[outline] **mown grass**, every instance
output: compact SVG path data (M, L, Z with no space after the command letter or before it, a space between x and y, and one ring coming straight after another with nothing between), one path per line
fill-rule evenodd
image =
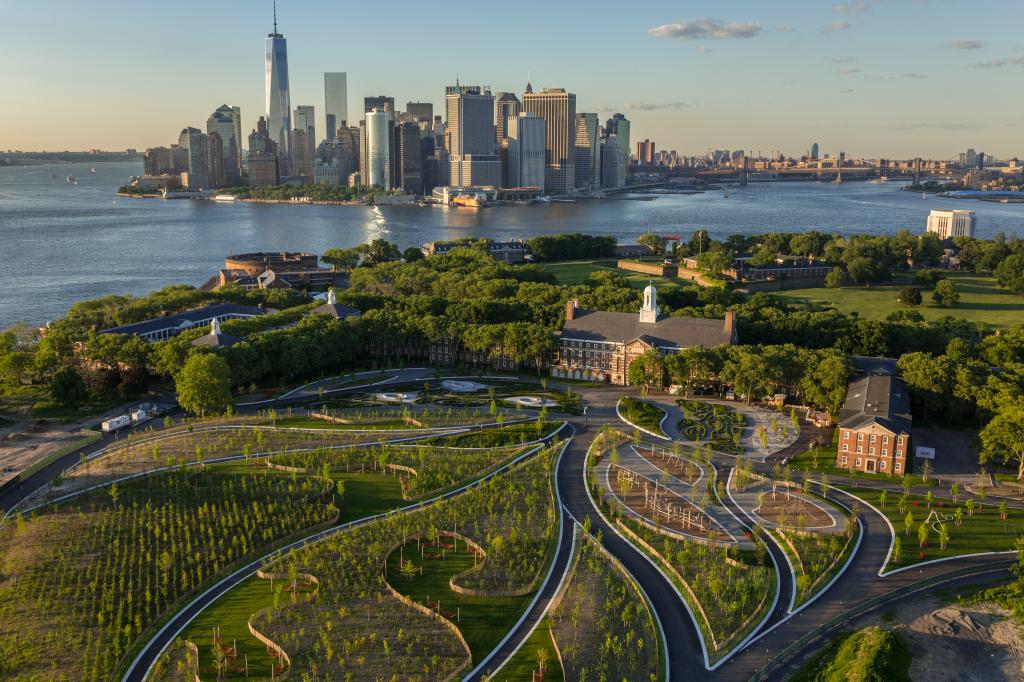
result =
M1008 328L1019 323L1024 315L1024 298L998 287L994 279L970 273L948 271L943 273L955 284L960 294L959 306L953 307L942 307L932 303L930 290L922 290L923 306L905 307L897 301L898 290L912 282L913 275L909 273L897 273L890 285L854 286L831 289L820 287L784 290L776 294L789 303L798 307L817 309L832 307L846 313L855 313L863 319L880 320L898 310L912 310L918 312L927 320L936 320L949 315L988 325L995 328Z
M540 263L535 266L554 275L560 284L576 285L586 283L592 274L596 272L614 272L623 276L632 288L642 289L652 282L658 289L679 287L689 283L674 277L662 277L646 275L641 273L618 269L616 266L617 260L611 259L597 260L573 261L550 263Z
M620 399L619 407L623 417L632 424L647 430L655 434L664 435L660 425L666 414L665 410L651 403L625 396Z
M873 682L877 681L894 682L909 682L911 678L909 673L912 657L906 644L897 633L875 627L870 627L857 632L841 634L832 639L790 678L790 682Z
M540 656L542 651L546 652L546 666L543 677L544 682L564 682L564 674L557 657L551 637L550 626L550 621L545 617L522 646L508 661L504 666L490 678L496 682L524 682L528 680L533 681L539 669Z

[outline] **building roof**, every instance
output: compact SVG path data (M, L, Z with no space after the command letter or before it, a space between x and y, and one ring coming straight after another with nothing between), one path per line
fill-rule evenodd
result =
M595 341L626 343L638 339L654 347L667 348L684 348L700 346L709 348L733 342L732 330L727 330L724 320L684 317L665 317L654 323L641 323L637 314L599 311L581 311L576 312L574 319L566 321L561 333L562 338Z
M357 317L361 316L361 311L353 307L346 305L337 303L334 289L330 289L327 295L327 299L325 303L311 310L309 314L324 314L329 315L338 319L344 319L348 317Z
M259 307L222 303L212 305L179 313L103 330L99 333L114 333L140 335L147 334L171 328L187 329L216 317L222 317L231 315L244 317L261 315L265 313L265 309Z
M213 348L229 347L241 341L242 338L222 333L210 333L193 340L190 344L194 347L215 347Z
M880 357L864 356L852 356L853 372L858 375L876 374L898 375L897 363L896 359Z
M895 434L907 434L911 432L912 420L909 404L909 393L906 385L900 377L889 374L869 374L849 385L846 400L839 414L839 424L841 428L859 429L876 424Z

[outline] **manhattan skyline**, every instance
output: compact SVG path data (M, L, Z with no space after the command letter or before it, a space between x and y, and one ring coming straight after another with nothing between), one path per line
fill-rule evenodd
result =
M656 139L659 148L694 154L721 147L800 155L818 140L824 152L845 151L854 156L925 156L948 158L966 146L984 149L997 156L1012 157L1024 122L1024 95L1011 85L1024 65L1024 42L1012 31L1024 17L1024 8L1000 1L894 0L846 3L804 2L768 7L744 0L723 8L706 1L681 6L661 1L623 9L607 3L590 3L592 11L527 1L501 16L501 31L495 29L495 13L457 0L443 25L460 40L442 40L418 5L397 3L384 14L375 6L342 7L323 2L278 3L278 31L288 39L291 106L315 105L319 135L323 137L323 72L347 72L350 116L363 96L384 93L400 101L429 101L441 112L445 85L457 80L489 85L496 91L521 92L528 79L537 87L563 87L577 95L578 109L606 116L621 110L633 121L634 137ZM0 19L10 29L0 54L19 67L6 79L11 100L27 104L0 111L0 149L146 148L176 133L184 121L199 126L211 110L224 103L241 106L243 131L251 130L265 108L263 73L264 41L273 28L271 1L220 7L188 1L176 6L176 13L198 12L205 18L154 51L153 26L168 26L169 12L144 5L124 13L108 2L93 3L88 12L64 0L40 7L17 0L0 0ZM519 41L518 49L495 50L494 40ZM372 29L377 24L389 38L383 44Z

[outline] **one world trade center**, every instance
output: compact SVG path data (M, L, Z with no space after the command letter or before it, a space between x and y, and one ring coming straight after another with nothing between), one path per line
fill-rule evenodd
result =
M277 31L276 2L274 2L274 30L266 39L265 79L266 97L266 107L269 135L277 144L281 176L289 175L292 167L290 137L291 125L290 102L286 39Z

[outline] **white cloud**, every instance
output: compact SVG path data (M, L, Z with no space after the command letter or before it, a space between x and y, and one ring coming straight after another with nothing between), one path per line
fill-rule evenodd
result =
M947 44L947 47L959 50L973 50L982 49L988 46L987 41L977 40L957 40Z
M994 59L982 62L978 62L970 64L970 68L996 68L1008 66L1024 66L1024 57L1014 57L1012 58L1004 58Z
M647 31L652 36L660 38L676 38L686 40L751 38L759 34L761 27L758 23L739 23L735 22L725 23L719 19L701 19L683 20L651 28Z
M823 33L831 33L852 28L852 26L850 23L843 21L835 21L830 24L820 31Z
M839 4L834 7L835 12L839 14L848 15L856 14L864 12L868 10L872 7L872 3L868 2L854 2L852 3L845 3Z
M682 102L649 103L635 102L626 102L623 108L632 111L649 111L669 109L675 109L690 108L690 103Z

